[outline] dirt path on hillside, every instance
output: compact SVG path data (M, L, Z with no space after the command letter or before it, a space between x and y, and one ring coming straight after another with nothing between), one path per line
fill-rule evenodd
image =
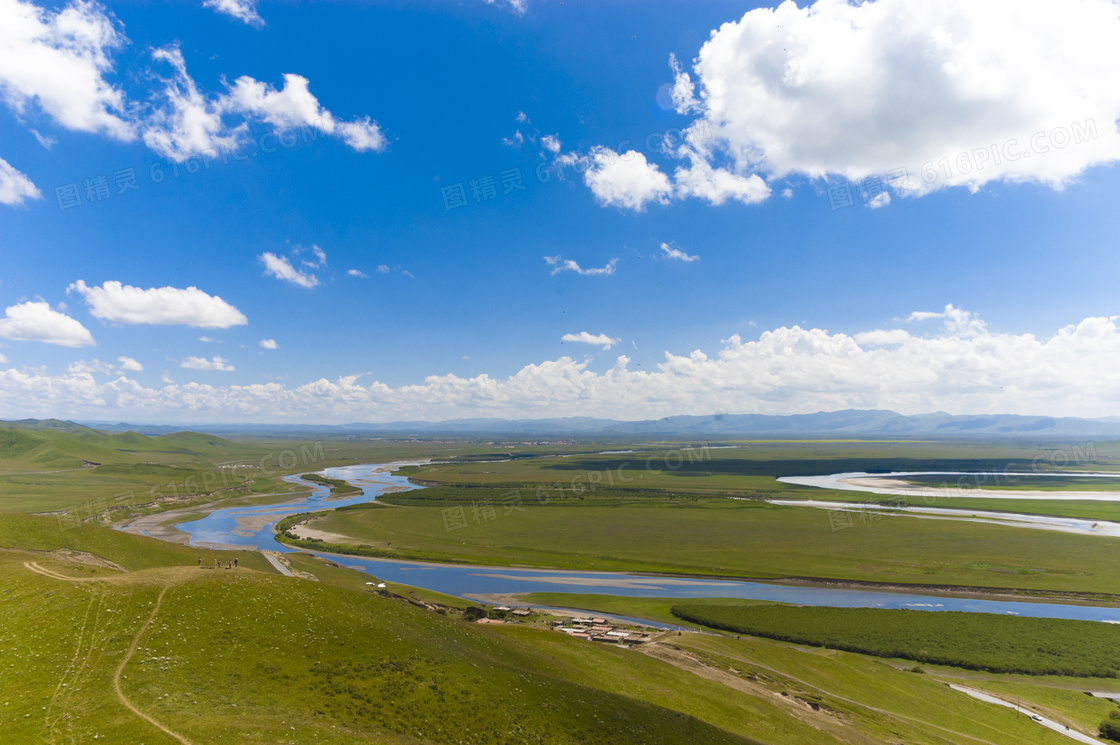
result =
M184 745L194 745L191 741L165 726L150 716L139 710L123 693L120 682L123 671L133 656L143 635L151 625L159 611L164 596L169 588L165 587L161 592L147 621L135 636L129 649L116 671L113 680L114 690L119 701L135 715L141 718Z
M190 740L175 732L136 707L124 694L120 682L125 668L135 654L141 639L155 619L159 611L164 597L169 587L163 587L149 617L133 638L131 646L117 668L113 677L113 683L115 694L120 703L136 716L144 720L184 745L195 745ZM36 573L58 581L75 582L90 582L105 581L106 577L75 578L67 576L41 566L34 562L23 562L26 568Z
M31 571L55 580L73 582L88 582L101 581L107 578L102 577L70 577L42 567L35 562L24 562L24 566Z

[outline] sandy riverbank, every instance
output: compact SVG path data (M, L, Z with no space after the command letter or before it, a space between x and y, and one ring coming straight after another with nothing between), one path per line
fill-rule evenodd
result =
M1038 499L1071 500L1084 499L1098 501L1120 501L1120 491L1076 491L1016 490L972 488L967 483L963 486L958 486L951 483L946 487L916 484L898 478L878 477L854 477L838 479L839 483L883 494L926 496L939 497L1009 499Z

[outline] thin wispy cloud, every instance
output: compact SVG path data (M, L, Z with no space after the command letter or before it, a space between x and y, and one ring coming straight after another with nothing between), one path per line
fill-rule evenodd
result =
M615 273L618 260L617 258L611 259L604 267L598 268L582 268L575 260L565 260L560 256L545 256L543 258L552 269L550 275L556 275L563 272L573 272L582 276L608 276Z
M202 371L215 371L230 372L235 371L235 367L229 364L227 360L219 356L215 356L209 359L201 357L187 357L180 362L180 367L186 369Z
M264 21L258 13L256 0L204 0L204 6L215 10L230 17L256 27L264 27Z
M42 198L42 194L30 178L10 165L7 161L0 158L0 204L11 206L21 206L28 200L37 200Z
M670 260L677 260L685 262L692 262L697 261L701 258L697 255L690 255L682 250L672 246L667 243L663 242L659 245L662 252L662 258Z
M321 284L315 275L295 268L287 257L278 256L270 252L266 252L257 258L264 264L266 275L306 289L313 288Z
M326 266L327 262L327 257L325 251L316 245L312 245L310 249L305 249L301 247L296 247L292 253L297 256L307 250L311 250L315 258L311 260L305 259L301 259L301 264L310 268L320 268Z

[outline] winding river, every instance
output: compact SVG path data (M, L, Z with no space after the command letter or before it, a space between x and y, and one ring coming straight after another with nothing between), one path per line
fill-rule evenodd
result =
M1102 621L1120 623L1120 608L936 596L901 592L834 588L755 582L644 575L615 572L586 572L440 564L352 557L329 556L332 560L380 579L462 597L533 592L567 592L673 598L718 597L752 599L806 605L845 607L872 607L934 611L960 611ZM329 489L292 475L285 480L312 488L312 494L305 499L278 505L221 509L201 519L175 526L190 535L192 545L265 549L282 552L295 551L275 541L272 528L281 517L297 513L329 509L371 501L388 489L418 488L390 472L404 463L330 467L321 471L326 477L345 480L363 489L361 495L343 499L329 500Z

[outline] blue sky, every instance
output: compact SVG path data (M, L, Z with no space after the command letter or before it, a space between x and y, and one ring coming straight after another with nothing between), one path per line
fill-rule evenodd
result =
M1100 416L1120 415L1116 305L1120 96L1110 81L1120 28L1116 5L1102 1L1017 3L1016 19L967 3L878 0L861 8L834 0L779 6L724 3L495 2L294 4L265 2L53 4L0 0L0 89L0 417L48 416L137 421L381 421L472 416L599 416L632 419L691 413L791 413L846 408Z

